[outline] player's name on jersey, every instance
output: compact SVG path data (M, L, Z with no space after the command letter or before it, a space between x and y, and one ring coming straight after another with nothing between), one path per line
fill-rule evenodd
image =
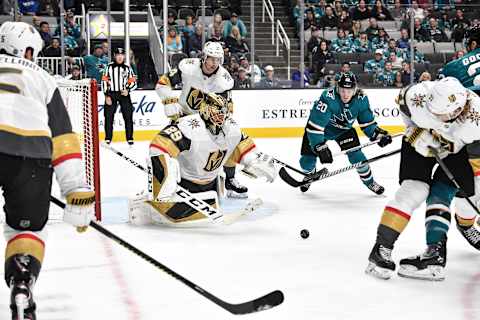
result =
M38 71L42 70L38 65L33 62L24 59L20 59L16 57L4 55L1 55L0 58L0 64L3 63L9 63L18 64L31 69Z

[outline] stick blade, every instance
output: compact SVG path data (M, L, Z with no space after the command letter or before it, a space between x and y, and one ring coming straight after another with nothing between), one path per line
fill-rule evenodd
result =
M291 176L283 166L279 171L279 175L282 180L288 184L293 187L299 187L301 184L302 183L292 178Z
M276 290L266 295L251 301L240 304L236 304L227 306L226 309L232 313L236 315L240 315L258 312L270 309L279 305L284 302L284 295L282 291Z

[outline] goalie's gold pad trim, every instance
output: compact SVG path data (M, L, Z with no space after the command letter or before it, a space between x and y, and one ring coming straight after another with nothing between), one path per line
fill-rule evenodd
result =
M167 105L167 104L171 104L178 103L179 99L176 97L170 97L166 98L162 100L162 104Z
M74 133L68 133L66 134L60 135L52 138L53 149L52 156L52 163L54 166L59 164L64 161L74 158L81 159L82 155L79 141L78 136Z
M180 152L180 150L173 141L166 137L162 136L158 133L154 138L151 143L151 146L159 149L162 151L167 153L172 157L176 158Z
M158 158L163 169L163 177L161 181L159 181L156 177L155 172L153 175L153 195L155 199L157 198L164 183L168 175L169 174L168 169L166 162L165 155L160 155L156 157Z
M472 168L473 172L475 176L480 176L480 158L475 158L477 159L469 159L469 162Z
M470 219L466 219L459 217L461 216L456 215L456 218L458 225L466 227L472 226L474 224L475 218Z
M194 212L190 215L186 217L177 219L172 218L168 213L169 211L174 210L178 210L177 206L180 204L185 205L183 202L165 202L147 201L158 213L173 223L180 223L189 221L193 221L205 219L209 219L206 215L198 211ZM216 203L211 206L217 209L217 205Z
M169 75L163 74L165 75L162 75L158 81L158 84L161 85L169 86L170 88L172 87L171 82L168 76Z
M73 192L67 195L66 199L68 204L80 206L86 206L94 203L95 201L95 193L92 191L83 191L81 192Z
M5 253L5 260L17 254L27 254L35 257L41 264L44 257L45 249L45 245L43 241L34 235L29 233L20 233L10 240L7 245Z
M225 166L229 167L233 167L234 166L242 160L243 156L253 149L254 147L255 149L255 144L253 140L245 134L242 133L242 139L237 146L225 164Z

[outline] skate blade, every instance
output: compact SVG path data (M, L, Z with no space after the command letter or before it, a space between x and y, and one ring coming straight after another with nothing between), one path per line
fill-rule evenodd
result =
M238 193L232 190L227 190L227 197L229 198L240 199L244 199L248 198L248 193Z
M429 266L425 269L419 270L415 267L411 265L400 265L398 272L398 275L402 277L420 280L441 281L445 280L445 271L443 267L439 266Z
M370 275L383 280L387 280L391 278L393 274L393 271L389 269L379 267L375 264L371 262L370 261L365 271L366 275Z
M15 304L17 308L17 314L18 320L25 320L25 315L24 311L28 308L28 296L22 293L15 295Z

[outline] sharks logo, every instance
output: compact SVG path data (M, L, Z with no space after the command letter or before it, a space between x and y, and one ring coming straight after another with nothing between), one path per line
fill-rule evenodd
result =
M335 127L342 129L351 129L351 123L352 125L355 120L350 110L346 108L345 108L340 115L334 114L330 120L331 124Z

